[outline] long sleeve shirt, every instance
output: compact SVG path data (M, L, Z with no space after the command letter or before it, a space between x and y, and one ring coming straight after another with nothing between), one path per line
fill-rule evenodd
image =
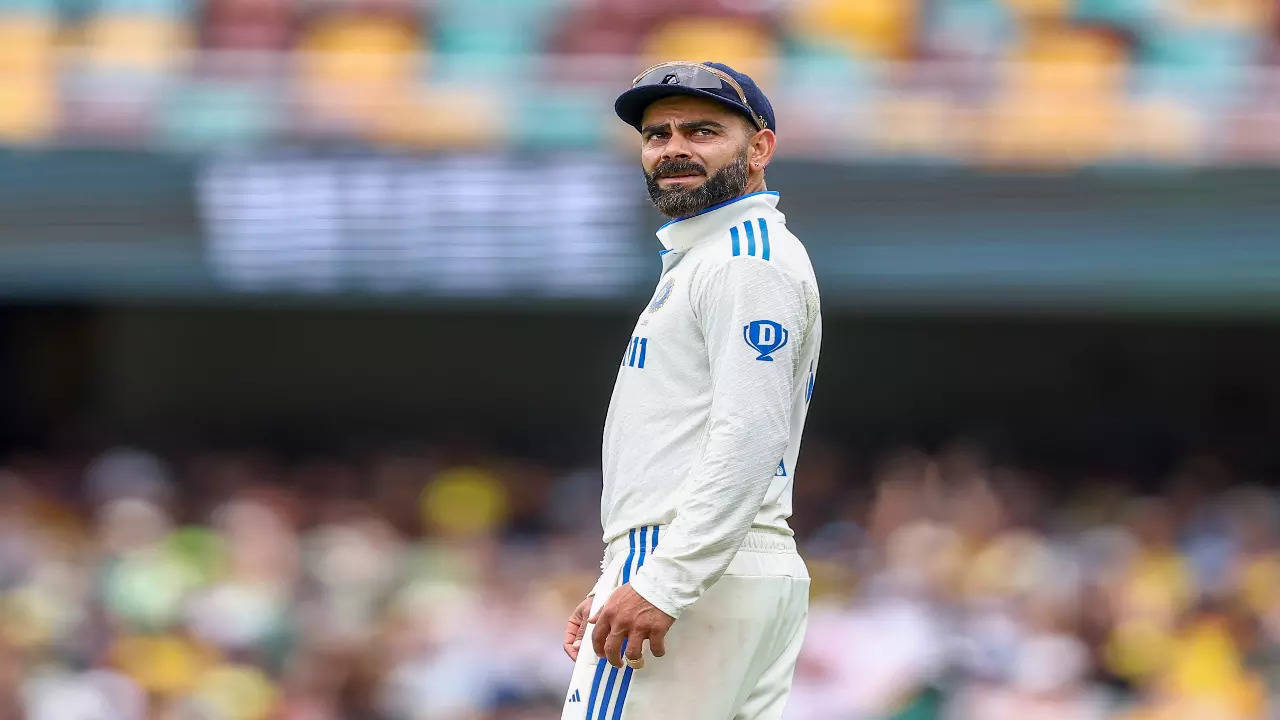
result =
M816 278L804 246L787 230L775 191L748 194L660 228L662 272L650 303L641 313L623 352L604 430L601 520L606 545L635 527L664 524L661 543L629 581L634 590L665 613L677 618L721 576L751 528L788 534L796 460L817 366L821 339L821 316Z

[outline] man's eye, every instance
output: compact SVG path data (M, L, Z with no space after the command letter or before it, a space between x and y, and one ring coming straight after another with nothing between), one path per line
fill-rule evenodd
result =
M694 131L695 135L711 135L714 133L710 129L706 128L701 128Z

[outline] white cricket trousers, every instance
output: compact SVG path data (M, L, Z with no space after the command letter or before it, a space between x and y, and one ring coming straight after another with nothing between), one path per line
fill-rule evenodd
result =
M565 701L561 720L779 720L791 688L795 663L803 641L808 611L809 575L792 538L772 532L752 530L720 579L674 623L666 637L666 656L654 658L646 643L644 668L619 670L594 654L591 639L594 625L587 626ZM627 581L659 543L663 526L638 527L612 543L606 551L605 568L595 588L592 615L604 605L611 593Z

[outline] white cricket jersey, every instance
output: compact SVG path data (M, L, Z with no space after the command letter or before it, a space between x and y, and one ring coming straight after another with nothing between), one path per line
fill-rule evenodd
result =
M751 193L660 227L662 270L652 301L642 312L624 351L604 430L601 520L605 545L636 527L662 524L661 543L630 581L634 591L675 618L720 578L751 528L791 535L792 489L796 461L819 356L821 320L817 282L804 245L787 230L776 191Z

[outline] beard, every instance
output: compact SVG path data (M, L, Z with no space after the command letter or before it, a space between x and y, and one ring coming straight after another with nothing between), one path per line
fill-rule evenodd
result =
M700 185L690 188L675 187L663 188L658 183L659 178L690 173L706 174L705 166L691 161L670 161L657 165L652 173L645 173L647 187L652 202L661 213L671 218L688 217L715 205L742 195L748 182L748 154L745 148L733 161L710 176Z

